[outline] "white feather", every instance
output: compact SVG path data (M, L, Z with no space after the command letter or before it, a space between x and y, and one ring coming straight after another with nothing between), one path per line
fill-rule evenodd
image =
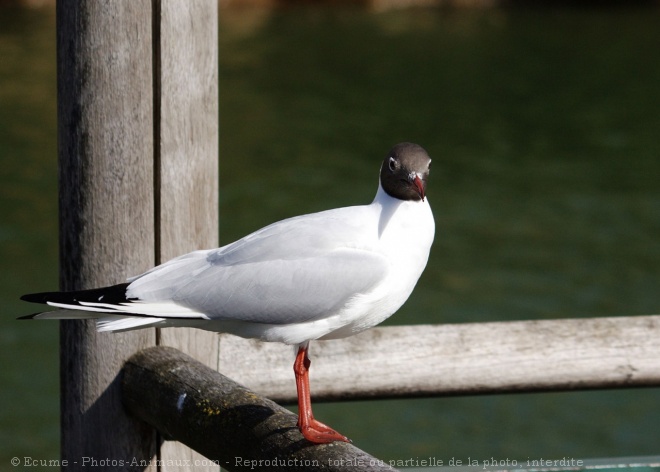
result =
M97 320L97 330L100 332L105 332L109 331L114 332L131 330L140 328L159 323L165 320L164 318L146 317L105 317Z

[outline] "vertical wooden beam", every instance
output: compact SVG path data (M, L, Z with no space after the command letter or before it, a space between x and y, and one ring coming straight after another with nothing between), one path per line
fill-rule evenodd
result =
M199 248L218 245L218 196L217 1L207 0L190 3L180 0L121 0L109 2L59 0L57 7L58 45L58 126L60 171L61 253L61 289L68 290L114 284L178 255ZM84 468L83 457L148 460L156 455L159 442L153 430L128 417L121 406L117 376L124 361L137 351L157 343L180 348L212 368L217 368L218 336L193 330L143 330L119 334L97 333L93 322L63 322L61 328L62 458ZM200 458L198 454L176 443L165 443L158 458L183 460ZM148 465L145 470L156 470L156 466Z
M151 0L128 0L105 2L78 0L59 0L57 4L58 88L58 151L60 174L60 234L61 290L88 288L121 282L129 275L140 273L154 264L154 215L153 174ZM61 323L61 401L62 459L68 460L71 469L84 469L95 465L84 460L149 460L156 452L156 438L152 429L128 416L121 405L118 375L124 361L137 351L155 344L155 329L118 334L96 333L94 322L67 321Z
M157 167L160 197L156 225L159 230L159 245L156 256L162 262L196 249L216 247L218 243L218 61L217 0L203 0L192 2L185 0L155 0L160 41L158 50L159 78L155 96L159 154ZM160 329L158 344L177 348L217 371L219 336L198 329ZM168 459L178 460L176 471L189 470L218 470L218 466L209 465L205 467L193 464L204 457L180 443L172 441L161 446L162 471L168 471ZM190 468L186 469L180 466L182 460L189 460Z

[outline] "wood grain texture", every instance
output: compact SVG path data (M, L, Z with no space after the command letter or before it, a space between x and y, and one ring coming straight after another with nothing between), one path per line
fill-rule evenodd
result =
M154 264L152 101L150 87L143 87L144 83L151 84L151 2L147 0L106 2L61 0L57 5L58 83L58 153L60 173L60 231L61 289L65 290L97 287L124 281L127 275L140 273ZM83 457L148 460L156 453L156 438L153 430L127 415L121 405L118 376L124 360L138 350L155 344L155 329L119 334L97 333L93 322L66 321L60 324L62 459L69 459L70 469L84 469Z
M312 342L310 351L312 362L310 373L312 397L317 400L388 398L540 391L656 386L660 385L660 315L611 318L570 319L464 324L404 326L374 328L353 337L339 340ZM293 351L289 346L243 339L228 335L221 335L221 372L258 393L279 402L294 403L296 398L294 378L292 373Z
M159 22L158 70L159 74L156 101L157 138L159 152L157 169L160 194L157 226L159 230L159 257L162 262L197 249L218 247L218 208L218 61L217 0L158 0L159 16L154 20ZM198 329L160 329L159 345L176 347L204 364L217 370L219 337L215 334ZM188 461L189 466L177 466L172 469L181 472L188 470L218 470L218 466L201 466L203 456L178 442L166 442L161 446L162 472L170 470L167 460Z
M127 362L123 377L123 395L126 406L134 415L149 423L170 437L186 443L228 470L260 470L264 471L323 470L331 472L380 471L393 471L391 467L350 444L337 442L323 445L313 445L304 439L296 426L297 417L289 411L241 386L214 370L209 368L177 350L165 347L156 347L138 353Z
M217 2L213 0L190 2L179 0L163 0L161 4L161 82L160 99L160 223L160 258L162 262L197 249L218 247L218 122L217 45ZM161 343L180 348L211 367L217 368L217 335L198 330L164 329L161 333Z

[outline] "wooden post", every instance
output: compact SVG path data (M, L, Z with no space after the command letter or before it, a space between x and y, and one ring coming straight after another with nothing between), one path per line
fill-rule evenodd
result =
M108 2L60 0L57 6L58 77L58 149L60 176L60 231L61 289L67 290L96 287L120 282L130 274L137 274L154 264L153 132L152 127L151 9L149 0ZM121 406L118 376L124 360L138 350L155 344L155 329L113 335L96 333L95 322L66 321L61 323L60 341L62 457L73 470L92 465L84 461L125 458L150 459L156 452L156 440L154 432L126 414Z
M58 84L58 152L60 171L60 233L61 289L67 290L96 287L121 282L169 258L193 249L217 245L217 8L215 0L191 2L168 0L119 0L110 2L61 0L57 4ZM118 375L125 360L140 349L157 344L159 335L154 328L119 334L97 333L93 322L68 321L61 324L62 457L72 469L92 466L91 460L148 460L157 456L159 441L153 429L126 415L120 401ZM189 350L207 364L217 366L217 337L210 335L163 331L160 342ZM182 461L195 455L190 452L165 448L159 455L177 454ZM143 470L157 470L150 464Z
M157 169L159 186L156 190L160 198L157 210L157 232L159 239L157 258L159 263L196 249L217 247L219 241L218 162L218 61L217 0L190 1L186 0L159 0L155 17L160 31L155 35L159 40L159 46L155 48L159 82L155 88L158 160ZM171 328L160 330L158 344L177 348L217 371L219 337L214 333L192 329ZM162 461L161 472L172 470L177 472L211 470L220 468L199 460L203 458L200 454L175 441L162 443L160 454ZM177 466L169 467L168 459L175 459Z
M126 406L132 413L170 436L191 446L227 470L260 470L264 471L321 470L332 472L393 471L389 465L347 443L338 442L314 446L304 439L296 426L297 417L291 412L237 384L230 379L172 348L157 347L142 351L129 359L126 364L123 377L123 396Z

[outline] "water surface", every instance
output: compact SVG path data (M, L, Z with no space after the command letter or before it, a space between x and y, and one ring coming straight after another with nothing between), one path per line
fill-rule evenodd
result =
M660 190L658 186L660 110L660 15L655 8L475 10L419 9L377 13L349 7L295 9L222 11L220 22L220 100L221 240L226 243L275 220L302 213L371 201L376 190L379 162L392 144L406 140L422 143L435 160L428 193L438 225L430 263L410 301L386 324L443 323L653 314L660 311ZM57 236L54 15L51 11L0 10L0 200L0 300L5 312L0 321L1 400L12 407L0 411L2 464L14 456L58 457L57 325L49 323L18 323L12 319L32 309L16 300L21 293L57 287ZM353 439L356 445L383 459L436 458L510 459L649 455L659 453L658 389L356 402L317 405L316 415Z

